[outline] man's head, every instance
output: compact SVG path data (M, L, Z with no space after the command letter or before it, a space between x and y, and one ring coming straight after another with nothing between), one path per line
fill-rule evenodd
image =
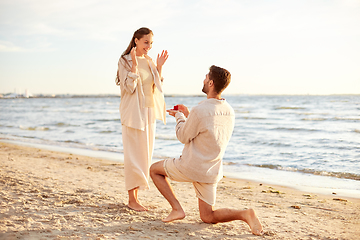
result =
M214 93L221 94L229 84L231 80L231 76L230 72L223 68L217 67L219 66L212 65L209 72L206 76L206 78L204 81L204 85L202 91L207 94L209 93L210 89L213 89Z

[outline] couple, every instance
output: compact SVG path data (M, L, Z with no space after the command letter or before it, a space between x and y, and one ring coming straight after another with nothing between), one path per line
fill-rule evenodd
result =
M200 218L207 223L216 223L237 220L246 221L254 235L262 235L262 226L253 209L242 210L232 209L212 209L215 204L217 184L222 177L222 158L233 131L235 118L233 109L220 95L230 82L231 76L227 70L216 66L212 66L203 83L203 92L207 95L207 99L201 102L190 111L186 106L179 104L177 110L167 110L168 113L176 119L176 134L179 141L185 144L182 154L179 158L163 160L155 163L150 167L155 137L156 119L160 119L165 123L166 112L162 86L161 70L168 57L167 51L163 51L157 58L157 65L146 55L152 46L153 32L147 28L140 28L134 34L129 46L119 60L116 84L120 86L121 92L120 114L121 118L124 153L125 183L129 196L129 202L128 207L137 211L144 211L148 210L138 201L138 190L148 189L149 167L152 180L160 192L171 205L172 211L163 221L168 222L185 218L185 213L168 182L168 178L174 181L187 182L193 183L199 204Z

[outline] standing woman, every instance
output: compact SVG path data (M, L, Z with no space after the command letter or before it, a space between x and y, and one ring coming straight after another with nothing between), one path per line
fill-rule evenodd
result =
M119 59L116 84L120 86L121 91L120 114L122 129L122 135L124 152L125 186L129 196L128 208L138 211L144 211L148 210L138 201L138 190L149 189L149 185L148 180L155 138L156 119L162 120L166 124L166 114L164 97L162 87L163 78L161 76L162 68L168 57L167 51L162 51L161 55L157 55L157 65L147 54L152 47L153 39L153 34L151 30L147 28L141 28L134 32L131 42Z

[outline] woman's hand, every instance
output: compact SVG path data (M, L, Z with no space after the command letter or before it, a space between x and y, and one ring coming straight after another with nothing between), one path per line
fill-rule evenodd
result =
M160 56L158 53L157 60L157 65L158 67L162 67L168 58L169 55L168 54L167 50L163 50Z
M134 73L138 72L137 71L136 72L138 64L136 56L136 47L133 47L130 52L130 53L132 60L132 67L131 71Z
M162 67L168 58L169 55L168 54L167 50L163 50L160 56L158 53L157 60L157 66Z

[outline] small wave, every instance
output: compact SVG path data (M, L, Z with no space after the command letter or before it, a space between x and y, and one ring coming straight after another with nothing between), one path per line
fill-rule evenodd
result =
M350 101L347 100L332 100L329 102L342 102L345 103Z
M335 172L319 171L311 169L301 169L303 170L298 170L299 172L308 173L316 175L327 176L333 177L340 178L350 179L360 181L360 175L358 174L349 173L343 172Z
M116 122L121 120L118 118L114 119L98 119L94 121L105 122L111 122L115 121Z
M304 118L300 120L304 121L324 121L328 119L325 118Z
M22 138L29 139L37 139L35 137L31 136L21 136Z
M112 131L108 130L110 131L101 131L98 133L105 134L114 133L116 131Z
M79 125L75 125L67 123L61 122L57 122L59 123L55 123L51 126L60 127L79 127Z
M314 115L317 113L305 113L299 112L295 114L302 115Z
M293 145L289 144L272 142L260 141L254 141L250 143L254 144L267 145L271 146L280 147L290 147Z
M0 127L13 128L14 128L14 126L8 125L1 125L0 123Z
M36 131L47 131L51 129L47 127L28 127L20 125L19 127L21 130Z
M346 121L360 121L360 118L348 118L336 117L332 119L335 119L333 120Z
M299 112L295 114L300 115L329 115L329 113L317 113L313 112L315 113L311 112Z
M248 119L252 120L250 119L257 120L266 120L266 118L256 117L241 117L244 119L250 120Z
M63 127L76 126L74 125L69 124L61 122L60 122L55 124L54 125L54 126L59 127Z
M314 131L318 131L320 130L312 129L296 128L289 128L280 127L272 129L274 130L289 131L312 131L310 132Z
M277 170L281 167L280 165L266 164L255 165L253 164L247 164L245 165L258 167L262 168L277 169Z
M275 107L276 110L291 110L302 109L306 109L302 107Z
M68 140L64 140L66 141L62 141L60 142L69 143L78 144L82 144L82 143L78 141Z
M247 164L245 165L263 168L273 169L277 170L288 171L305 173L310 174L323 176L327 176L339 178L350 179L358 181L360 181L360 175L358 174L343 172L332 172L322 171L311 169L300 169L292 167L284 167L279 165L267 164L257 164L259 165L253 164Z

